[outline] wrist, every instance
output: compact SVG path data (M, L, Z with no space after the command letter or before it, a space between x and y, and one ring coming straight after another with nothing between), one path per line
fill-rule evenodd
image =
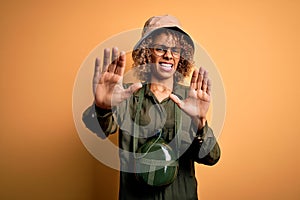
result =
M101 103L98 101L97 100L95 97L94 104L97 105L95 106L104 110L111 110L112 108L113 107L104 104L103 102Z
M112 110L110 109L104 109L100 107L99 107L95 104L94 103L95 111L96 116L102 118L112 114Z
M198 130L200 130L205 126L207 119L204 117L195 117L193 118L193 122L198 128Z

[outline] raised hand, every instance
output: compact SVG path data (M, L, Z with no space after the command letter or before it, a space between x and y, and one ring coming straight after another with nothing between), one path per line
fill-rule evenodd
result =
M126 57L125 52L121 51L119 55L119 50L115 47L113 47L111 57L110 54L110 49L104 49L103 66L101 71L100 66L100 59L96 58L95 64L95 68L93 82L93 90L95 97L95 104L99 107L103 109L112 109L110 108L119 104L123 101L130 97L135 91L142 87L141 83L137 83L133 84L128 88L124 89L122 82L126 64Z
M176 95L172 94L170 96L171 99L185 112L190 116L191 116L200 129L204 126L206 121L206 117L209 107L211 99L211 82L209 78L208 77L208 72L204 69L202 67L198 70L200 71L196 70L193 73L190 85L190 89L188 97L184 100L180 100Z

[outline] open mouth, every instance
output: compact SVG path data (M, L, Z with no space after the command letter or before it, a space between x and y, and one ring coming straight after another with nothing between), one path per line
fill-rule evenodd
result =
M167 71L168 72L172 70L173 66L173 64L164 62L159 62L159 64L162 70Z

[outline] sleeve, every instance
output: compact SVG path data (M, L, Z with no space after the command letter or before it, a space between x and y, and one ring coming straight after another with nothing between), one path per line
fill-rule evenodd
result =
M201 164L210 165L210 166L215 164L219 161L221 153L220 148L214 135L212 129L208 126L207 121L205 125L201 130L197 130L197 132L196 136L193 141L191 147L192 154L194 161Z
M84 111L82 118L82 119L84 123L87 128L98 136L104 139L110 134L116 133L118 126L114 119L112 110L108 110L102 109L93 104L88 108Z

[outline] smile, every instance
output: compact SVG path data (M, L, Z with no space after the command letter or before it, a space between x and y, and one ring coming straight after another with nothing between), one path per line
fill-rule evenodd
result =
M174 65L170 63L160 62L159 63L159 64L162 70L167 71L168 72L172 70L173 66Z

